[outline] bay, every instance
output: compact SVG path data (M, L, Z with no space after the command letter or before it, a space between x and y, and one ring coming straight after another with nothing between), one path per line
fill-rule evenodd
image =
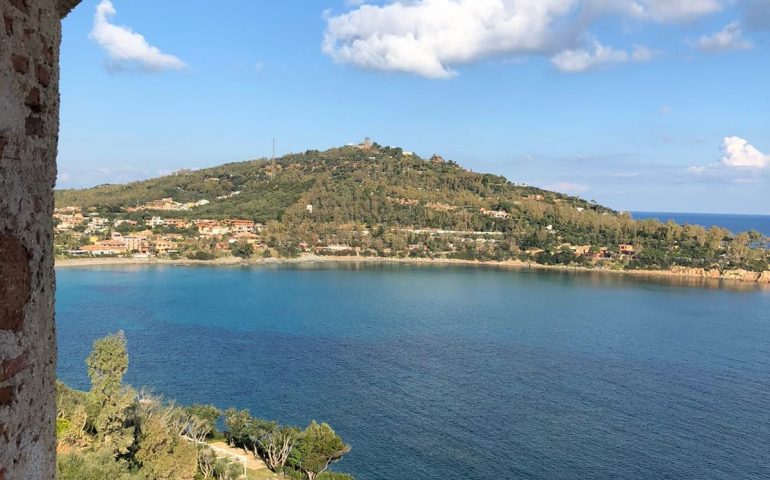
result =
M127 334L130 362L126 380L184 403L206 403L250 409L254 415L303 426L313 419L329 422L354 449L336 468L362 479L487 479L622 478L735 479L770 478L770 292L754 284L703 284L698 287L610 275L515 271L491 268L345 264L247 268L161 267L62 268L57 271L58 374L73 387L88 387L84 361L95 339L122 328Z

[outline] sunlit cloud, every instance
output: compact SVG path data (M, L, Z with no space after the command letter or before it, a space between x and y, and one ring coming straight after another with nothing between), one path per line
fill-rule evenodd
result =
M432 79L445 79L457 76L459 67L488 58L511 59L538 56L549 58L560 71L571 73L586 71L604 64L650 61L656 56L655 52L643 46L606 47L597 40L582 46L582 39L590 36L589 28L601 18L609 16L644 23L676 24L690 21L719 12L724 6L720 0L411 0L389 0L382 2L347 1L349 11L339 14L325 13L326 26L321 50L336 62L370 70L409 73Z
M138 69L143 71L156 72L181 69L185 67L185 63L175 56L163 53L157 47L150 45L143 35L135 32L129 27L117 25L109 22L116 12L111 0L103 0L97 5L93 27L90 37L104 49L109 59L108 68L111 70Z
M763 168L770 167L770 155L764 154L751 144L745 139L735 136L724 138L722 149L724 154L721 160L721 163L729 167L742 168Z

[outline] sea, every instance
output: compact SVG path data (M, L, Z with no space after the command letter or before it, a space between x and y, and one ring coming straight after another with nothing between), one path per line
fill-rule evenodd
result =
M235 267L130 266L57 269L57 307L60 379L74 387L88 389L85 359L95 339L123 329L131 358L126 381L183 404L204 403L249 410L253 415L303 427L313 420L329 422L353 449L334 469L353 473L357 479L719 479L732 480L770 478L770 289L751 284L668 281L592 273L520 271L487 267L371 265L354 264Z
M722 227L734 233L739 233L752 230L755 230L764 235L770 237L770 215L747 215L725 214L695 213L648 212L631 212L633 218L640 220L652 218L665 222L672 220L678 223L683 224L699 225L708 228L712 226L717 226Z

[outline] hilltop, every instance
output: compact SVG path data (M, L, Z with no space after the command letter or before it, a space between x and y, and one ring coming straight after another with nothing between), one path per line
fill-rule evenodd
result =
M181 247L165 249L186 255L204 250L207 255L248 243L243 255L261 252L265 255L294 256L303 251L352 255L493 260L521 259L546 264L605 264L614 268L639 269L668 269L675 266L710 269L742 268L756 272L767 269L767 250L757 247L762 237L755 234L734 235L723 229L665 224L652 220L639 221L591 201L512 182L502 176L472 172L435 154L428 160L398 148L366 143L322 151L312 150L271 160L262 159L191 171L182 171L163 177L122 185L106 185L80 190L56 191L57 212L83 211L82 225L72 225L72 232L107 234L117 228L123 235L152 228L152 235L170 234ZM94 217L103 220L94 226Z
M61 190L56 193L56 207L77 206L117 212L166 198L182 204L201 202L205 204L184 211L182 216L219 218L242 217L265 223L289 216L293 218L313 204L312 215L299 215L316 221L359 222L374 224L401 225L405 224L447 229L466 228L465 221L477 223L480 228L489 223L482 220L481 209L528 214L528 199L548 206L558 203L602 213L615 213L610 210L577 198L522 185L518 186L501 176L471 172L452 161L446 161L437 155L427 161L399 148L381 147L375 144L336 148L325 151L310 150L300 154L290 154L272 161L265 159L227 164L212 168L182 171L163 177L122 185L105 185L82 190Z

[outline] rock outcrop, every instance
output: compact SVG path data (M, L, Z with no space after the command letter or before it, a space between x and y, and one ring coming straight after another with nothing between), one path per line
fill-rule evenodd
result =
M691 278L716 279L720 279L756 283L770 284L770 271L758 272L753 272L742 269L730 270L721 272L717 269L712 269L694 268L679 266L675 266L669 270L672 275Z

